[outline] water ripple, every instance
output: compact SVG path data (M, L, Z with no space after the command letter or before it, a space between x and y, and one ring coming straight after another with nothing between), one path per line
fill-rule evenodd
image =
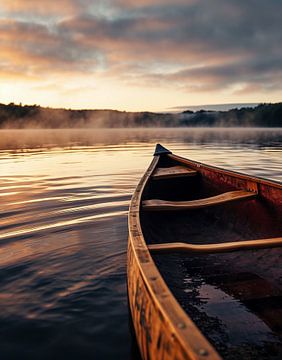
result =
M62 131L56 134L56 139L63 138L61 143L54 144L54 131L42 134L35 131L32 135L19 131L4 134L0 140L0 177L0 195L1 201L0 224L0 333L1 359L38 359L63 358L104 359L137 359L134 343L128 323L128 314L126 284L127 211L131 195L142 174L150 162L155 142L161 142L183 156L231 169L282 181L281 166L281 131L259 131L257 136L252 131L222 132L217 135L216 130L200 129L196 130L166 130L158 129L132 133L126 129L96 134L83 131L71 134L72 144L67 143L69 137L65 138ZM5 148L5 136L9 145L15 141L14 149ZM35 138L37 149L32 149ZM28 144L24 150L22 143Z

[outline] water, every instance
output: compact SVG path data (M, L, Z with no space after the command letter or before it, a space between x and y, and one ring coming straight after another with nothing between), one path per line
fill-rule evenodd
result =
M130 327L127 301L126 282L127 213L130 197L139 179L151 160L155 143L160 142L174 152L189 158L246 173L282 181L282 129L231 129L227 130L211 129L201 129L89 130L0 130L0 196L1 202L0 225L0 339L1 359L59 359L63 358L102 359L136 359L136 347Z

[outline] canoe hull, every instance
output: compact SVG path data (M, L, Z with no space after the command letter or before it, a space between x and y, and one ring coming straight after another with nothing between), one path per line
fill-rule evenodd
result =
M159 244L159 238L154 239L154 228L150 226L146 228L147 223L155 221L157 231L155 232L162 242L173 242L177 238L178 228L185 228L181 222L175 220L175 226L169 222L169 230L167 227L162 216L153 218L145 212L144 205L148 199L154 199L155 193L161 200L163 195L168 194L168 202L173 189L185 193L187 188L188 203L195 199L188 192L193 190L192 184L203 189L199 198L206 197L205 194L210 190L211 196L223 191L227 192L240 190L249 191L256 194L255 198L236 205L229 205L214 208L214 214L220 218L230 233L230 237L234 236L229 227L229 217L240 225L243 235L242 240L248 239L248 231L251 232L250 237L255 231L256 239L281 236L281 209L282 199L281 184L217 168L179 157L167 152L163 155L155 155L151 164L138 185L133 195L130 206L128 222L129 230L127 276L128 274L128 295L130 308L137 341L143 360L153 359L158 360L170 359L217 360L221 359L219 354L176 300L161 275L152 257L145 239L153 239L153 244ZM182 164L197 173L187 187L186 180L182 185L179 181L171 190L171 179L153 179L157 169L161 168L164 173L167 169ZM212 230L216 234L219 230L221 239L222 229L214 226ZM185 239L190 237L181 232ZM176 198L171 201L179 201L176 193ZM222 235L229 236L228 231ZM232 240L223 238L227 242ZM213 234L208 234L211 239ZM252 224L250 230L248 224Z
M159 157L155 156L150 166L137 186L132 198L129 211L129 232L127 262L127 271L128 295L130 308L138 345L143 359L148 360L152 359L157 360L175 359L182 360L217 360L221 359L217 353L180 306L168 288L157 268L151 256L144 239L139 218L141 203L141 199L148 180L159 162Z
M174 359L193 359L192 357L188 357L177 340L169 329L169 325L161 315L159 311L158 304L156 304L151 296L145 281L144 280L141 272L130 240L129 239L128 248L128 294L131 313L135 331L136 337L140 351L144 360L155 359L155 360Z

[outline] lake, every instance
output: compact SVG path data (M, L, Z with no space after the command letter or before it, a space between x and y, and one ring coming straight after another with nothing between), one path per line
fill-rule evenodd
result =
M157 141L172 151L187 158L257 176L282 181L282 129L214 129L199 128L163 129L152 129L0 130L0 197L1 201L0 226L0 335L1 359L78 359L138 359L138 353L131 328L127 299L126 280L127 212L130 199L136 185L151 161Z

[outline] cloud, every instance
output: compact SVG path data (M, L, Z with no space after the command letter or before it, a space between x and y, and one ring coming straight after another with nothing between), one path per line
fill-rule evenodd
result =
M51 29L44 25L36 23L32 23L10 20L2 20L0 23L0 42L1 48L0 63L9 64L10 67L14 66L15 71L20 70L28 76L37 74L42 77L42 73L73 71L77 71L82 72L86 71L97 63L99 55L93 48L90 50L86 48L77 41L68 36L64 36L57 33L55 28Z
M274 0L227 1L219 0L206 1L202 0L177 0L173 2L166 0L141 0L137 2L130 0L103 1L77 0L48 1L48 7L45 2L34 0L4 1L5 16L0 22L0 37L2 73L13 74L19 73L23 76L32 77L39 74L67 73L72 77L82 74L101 78L119 80L130 86L151 86L182 89L182 91L207 91L214 92L220 89L233 89L237 94L262 90L269 91L282 89L281 75L282 53L282 27L280 18L282 11L282 3Z
M54 14L58 15L59 14L67 14L74 13L80 10L81 3L80 1L60 0L61 1L53 0L44 1L32 0L2 0L1 3L2 9L8 12L13 13L20 13L27 14L29 13L47 15Z
M261 90L265 91L281 89L282 71L280 62L276 59L269 58L257 60L243 61L235 63L223 64L216 66L211 66L201 67L194 69L183 70L167 76L166 81L176 81L184 85L188 90L199 91L209 91L230 88L237 84L236 93L244 93Z

